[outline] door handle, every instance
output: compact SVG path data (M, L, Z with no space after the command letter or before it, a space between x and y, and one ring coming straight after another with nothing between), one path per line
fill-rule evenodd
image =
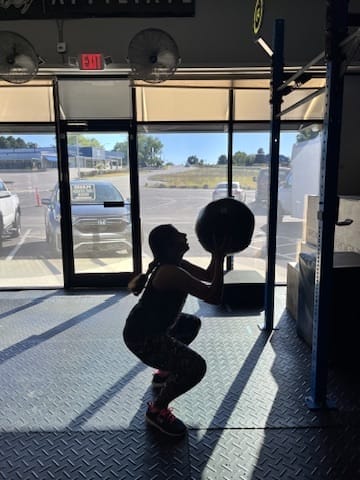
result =
M124 207L124 201L106 201L104 202L104 206L105 208L114 207Z
M352 224L353 223L353 219L350 219L348 218L342 221L337 221L336 224L338 226L347 226Z

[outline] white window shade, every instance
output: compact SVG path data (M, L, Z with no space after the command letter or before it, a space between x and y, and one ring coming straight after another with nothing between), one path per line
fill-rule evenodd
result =
M271 117L270 96L270 91L265 89L243 89L234 91L234 121L269 121Z
M235 90L234 101L234 120L239 121L270 121L271 117L270 90L245 89ZM293 109L281 116L281 120L323 120L325 96L323 93L307 101L298 107ZM291 107L309 95L313 94L318 90L314 89L305 89L299 88L288 95L283 97L283 101L281 107L281 111Z
M39 81L33 81L29 82L24 85L14 85L0 81L0 122L54 122L53 94L52 81L41 80Z
M228 109L228 90L224 89L195 88L157 87L136 87L137 111L137 121L227 121L229 116Z
M296 108L291 109L290 111L282 116L282 120L323 120L325 109L325 91L307 101ZM301 102L306 97L312 94L316 94L319 90L315 89L300 89L294 91L284 98L281 110L283 111L288 108L294 106L297 102Z

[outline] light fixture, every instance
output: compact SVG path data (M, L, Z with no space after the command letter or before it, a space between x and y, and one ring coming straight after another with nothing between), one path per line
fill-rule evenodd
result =
M255 42L259 44L267 54L271 57L273 56L273 51L269 45L267 43L262 37L257 37L255 41Z

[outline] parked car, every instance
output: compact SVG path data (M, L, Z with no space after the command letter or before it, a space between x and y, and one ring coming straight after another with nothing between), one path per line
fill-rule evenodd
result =
M262 168L258 173L256 180L256 184L255 201L259 203L266 203L268 200L269 178L269 174L270 172L269 168ZM290 168L284 167L279 167L279 187L286 179L286 178L290 171Z
M15 237L19 237L21 230L21 211L20 206L19 199L17 195L9 191L5 183L0 178L0 247L1 249L4 237L8 236Z
M212 195L212 199L215 200L229 196L228 195L228 183L226 182L222 182L217 184L214 190ZM246 198L246 194L245 190L241 188L239 182L233 182L232 185L232 196L236 199L240 201L245 202Z
M114 251L123 250L130 252L132 247L131 230L130 205L124 199L121 193L110 181L82 180L71 180L70 185L72 227L74 251L84 252L99 249L103 252L105 249ZM56 185L50 198L42 198L42 204L46 206L45 215L45 223L46 239L51 246L59 252L61 248L60 217L60 203L59 186Z

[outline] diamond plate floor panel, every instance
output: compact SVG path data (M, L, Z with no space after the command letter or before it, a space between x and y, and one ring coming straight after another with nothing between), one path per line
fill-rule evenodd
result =
M190 435L191 480L203 479L210 480L245 480L316 479L333 480L360 479L360 457L359 453L360 433L358 429L332 429L311 428L302 430L294 429L256 429L244 430L238 429L230 430L197 432ZM340 446L343 441L350 448L344 451Z
M247 312L229 312L190 298L184 309L202 316L202 330L192 346L208 361L207 374L200 384L173 403L176 413L189 427L189 435L180 441L171 441L148 429L144 422L145 405L153 396L150 384L152 370L140 363L125 347L122 340L122 330L127 313L136 299L124 292L66 293L59 291L38 291L0 292L0 480L37 479L175 479L293 479L322 478L353 480L360 479L360 391L359 378L343 371L329 370L329 392L337 401L338 411L312 412L306 407L305 398L310 390L311 354L308 347L297 337L294 322L284 311L285 289L277 288L275 316L278 328L269 336L257 327L263 323L263 314Z
M0 478L6 480L19 479L23 480L44 479L125 480L135 479L154 480L182 480L190 478L190 469L188 461L188 448L186 440L174 444L170 444L151 432L119 431L75 432L66 431L62 432L47 432L5 433L1 435L0 452L1 456L0 471Z

